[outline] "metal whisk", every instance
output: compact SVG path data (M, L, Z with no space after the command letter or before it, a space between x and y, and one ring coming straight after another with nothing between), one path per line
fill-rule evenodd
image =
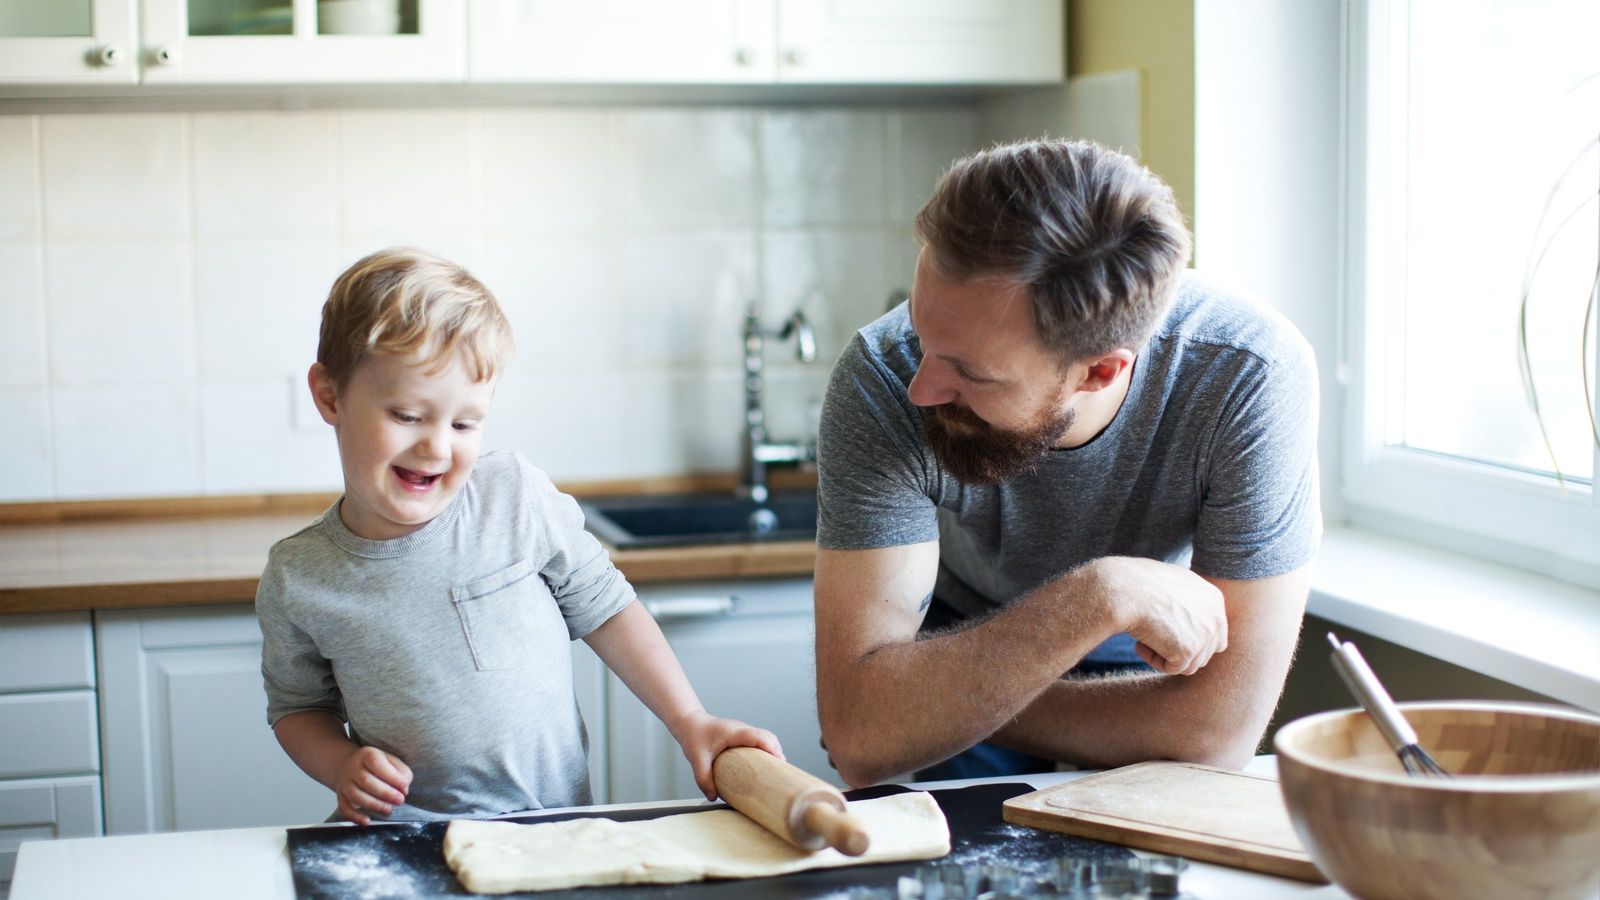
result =
M1388 741L1406 772L1413 777L1451 777L1419 744L1417 735L1355 646L1348 642L1342 642L1330 631L1328 639L1333 648L1331 659L1335 669L1360 704L1373 719L1378 729Z

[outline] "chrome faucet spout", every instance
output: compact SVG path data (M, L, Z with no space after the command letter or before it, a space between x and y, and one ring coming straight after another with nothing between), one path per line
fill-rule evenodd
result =
M778 331L762 329L757 309L753 303L746 308L743 329L745 388L745 425L742 435L740 494L757 502L765 502L768 496L766 467L771 464L808 462L815 458L814 448L802 442L781 443L768 441L763 403L764 379L764 342L769 336L783 341L795 337L799 361L810 364L817 357L814 331L802 311L796 310Z
M792 336L796 337L798 359L803 363L815 362L816 348L814 332L808 320L802 311L796 310L785 323L778 335L779 339L787 339Z

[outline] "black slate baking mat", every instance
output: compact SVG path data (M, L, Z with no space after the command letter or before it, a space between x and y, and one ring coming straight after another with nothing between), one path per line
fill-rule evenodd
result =
M446 822L382 825L366 827L313 827L288 830L288 847L297 897L303 900L380 900L384 898L470 897L443 861L442 844ZM1066 854L1110 861L1130 858L1133 853L1120 846L1005 823L1002 817L1003 801L1034 790L1026 783L1010 782L930 792L947 816L952 838L952 853L935 864L968 865L1003 863L1040 874L1049 861ZM749 898L819 898L840 895L853 888L894 887L899 876L910 876L921 863L889 863L810 871L772 878L665 885L614 886L505 895L542 900L611 900L615 898L662 900L696 897ZM718 804L693 807L651 808L519 818L508 821L541 822L600 816L627 822L722 807ZM904 792L904 787L888 786L848 792L851 801Z

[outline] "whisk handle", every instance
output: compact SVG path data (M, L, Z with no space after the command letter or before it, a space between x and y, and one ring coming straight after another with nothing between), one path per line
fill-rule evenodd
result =
M1331 658L1334 668L1361 705L1373 719L1376 726L1397 753L1403 748L1417 743L1417 735L1356 647L1348 642L1340 642L1330 633L1329 638L1334 647Z

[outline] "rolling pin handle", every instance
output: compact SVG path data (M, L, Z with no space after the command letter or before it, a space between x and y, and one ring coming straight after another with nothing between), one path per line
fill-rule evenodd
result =
M804 813L803 820L806 827L815 834L821 835L827 844L846 856L859 856L866 852L870 843L870 837L863 825L856 817L827 803L818 802L810 805Z

